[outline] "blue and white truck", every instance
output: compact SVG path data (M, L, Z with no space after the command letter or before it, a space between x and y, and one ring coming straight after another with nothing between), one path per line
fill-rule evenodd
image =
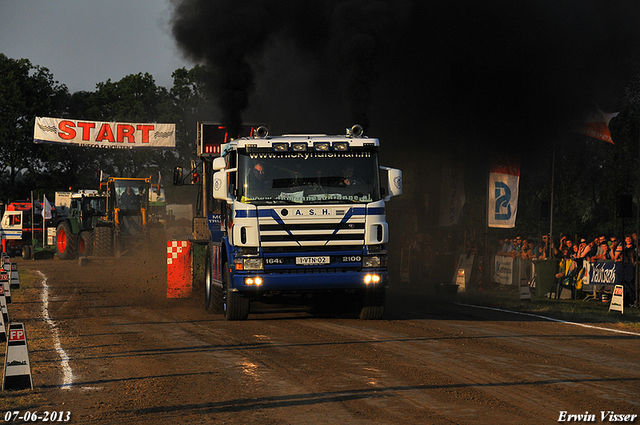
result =
M223 314L227 320L243 320L248 317L252 301L277 302L294 298L322 308L328 303L350 299L355 301L360 319L379 319L383 316L388 282L386 243L389 239L389 227L386 221L385 203L402 192L402 174L400 170L378 165L379 140L363 136L362 127L356 125L346 131L346 135L334 136L313 134L270 136L266 127L249 127L245 137L229 138L222 126L208 130L204 123L199 123L197 146L200 162L191 169L192 180L203 186L197 208L202 211L201 228L197 230L199 218L194 219L194 242L207 243L202 256L194 255L194 271L199 268L197 262L204 261L202 278L194 277L194 287L204 286L205 309ZM174 184L185 181L181 167L174 169ZM216 137L206 136L216 132L221 133Z

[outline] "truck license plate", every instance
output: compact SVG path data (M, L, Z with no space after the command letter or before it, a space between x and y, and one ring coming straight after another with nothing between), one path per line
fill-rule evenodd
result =
M299 265L322 265L329 264L330 262L330 257L328 256L317 256L315 257L296 257L296 264Z

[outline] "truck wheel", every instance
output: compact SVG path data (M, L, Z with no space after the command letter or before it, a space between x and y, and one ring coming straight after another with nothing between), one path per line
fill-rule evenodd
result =
M386 289L382 288L375 288L371 289L364 289L358 298L358 302L359 318L363 320L378 320L382 318L384 313L386 297Z
M224 315L227 321L235 321L248 319L250 305L250 300L236 293L231 290L229 269L227 264L225 263L223 271L223 281L224 285L223 296L223 305Z
M205 308L208 313L223 313L223 301L222 292L219 286L213 283L211 260L210 255L207 255L207 258L205 268Z
M62 222L57 226L56 243L56 252L58 257L62 260L70 260L76 258L77 250L77 235L73 234L69 225L67 222Z
M111 227L96 227L94 230L94 235L93 255L100 257L111 257L113 249L113 239L112 241L113 233Z
M84 231L80 233L78 241L78 255L84 257L91 256L93 249L93 243L92 236L91 232Z

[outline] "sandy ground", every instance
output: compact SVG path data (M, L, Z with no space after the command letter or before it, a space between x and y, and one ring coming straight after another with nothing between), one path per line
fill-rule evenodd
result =
M565 415L595 415L593 422L605 422L600 413L640 414L640 334L614 332L605 325L590 328L490 310L461 306L409 288L390 288L385 320L361 321L348 315L315 317L304 307L254 306L247 322L227 322L219 315L205 313L200 295L184 299L167 299L165 263L142 260L92 262L80 267L77 261L43 260L17 260L22 275L34 277L31 284L13 292L10 320L26 324L34 389L0 392L1 415L10 412L64 413L55 417L71 423L134 424L194 423L281 424L486 424L508 423L529 424L557 423Z

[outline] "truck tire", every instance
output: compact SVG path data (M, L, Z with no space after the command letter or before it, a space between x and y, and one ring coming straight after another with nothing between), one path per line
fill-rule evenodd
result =
M236 293L231 290L229 269L228 264L225 263L223 270L223 281L224 285L223 294L223 307L225 319L228 321L235 321L246 320L249 314L250 306L250 300Z
M383 317L384 313L386 298L386 292L385 288L375 288L371 289L367 289L363 290L358 299L359 318L363 320L378 320Z
M92 232L84 231L80 233L78 240L78 255L82 257L92 256L93 247L93 243Z
M94 229L93 252L94 255L100 257L109 257L113 256L113 233L111 227L97 227Z
M205 310L210 313L221 313L224 311L223 304L223 300L221 288L213 282L213 278L210 254L207 254L207 258L205 266Z
M59 224L57 228L56 241L56 252L58 257L62 260L71 260L77 257L77 235L73 234L68 222L64 221Z

